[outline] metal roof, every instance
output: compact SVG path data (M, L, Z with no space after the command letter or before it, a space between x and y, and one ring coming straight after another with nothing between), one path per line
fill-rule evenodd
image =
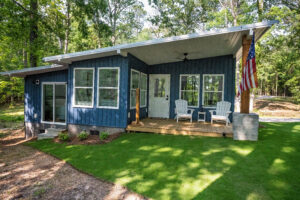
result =
M125 56L129 53L135 56L149 65L179 61L178 57L183 57L183 53L188 53L189 59L197 59L225 55L233 55L239 58L241 54L242 39L243 35L249 35L249 30L255 30L256 41L274 24L279 22L273 19L273 21L269 21L239 26L200 32L186 35L163 38L127 44L118 45L111 47L66 54L47 57L43 59L45 62L49 62L61 64L62 63L69 64L75 61L77 61L116 55L121 55Z
M54 65L44 66L34 67L30 68L26 68L19 70L15 70L4 72L0 72L0 75L10 76L19 77L26 77L27 75L31 75L44 73L49 72L63 70L68 68L68 66L66 65L62 65L52 64Z

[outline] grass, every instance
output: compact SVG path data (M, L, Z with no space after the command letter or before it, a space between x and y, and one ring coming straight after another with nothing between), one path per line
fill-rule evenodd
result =
M57 144L49 140L34 141L27 144L66 161L78 169L93 175L93 176L126 186L130 189L147 197L158 199L245 199L298 199L300 195L300 123L264 123L265 128L259 129L259 142L251 142L233 141L232 139L163 135L138 133L134 134L125 134L107 145L77 145L69 146L65 144Z
M0 122L23 122L24 120L24 104L16 104L15 106L5 105L1 106L0 109Z

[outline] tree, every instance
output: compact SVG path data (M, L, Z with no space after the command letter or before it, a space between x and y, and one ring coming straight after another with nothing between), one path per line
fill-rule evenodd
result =
M150 1L152 7L156 9L158 14L154 16L149 19L155 27L156 25L160 31L166 30L167 33L166 36L171 36L191 33L197 30L205 30L205 24L208 19L208 13L213 11L217 11L218 5L218 1L199 1L189 0L185 1L179 0L158 0L156 1Z

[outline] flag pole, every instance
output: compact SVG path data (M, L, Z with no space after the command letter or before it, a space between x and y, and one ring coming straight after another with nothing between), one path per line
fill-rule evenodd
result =
M247 39L247 35L244 35L242 39L242 71L243 71L246 64L247 59L252 39ZM241 107L240 112L243 113L249 114L250 96L250 90L246 90L241 93Z

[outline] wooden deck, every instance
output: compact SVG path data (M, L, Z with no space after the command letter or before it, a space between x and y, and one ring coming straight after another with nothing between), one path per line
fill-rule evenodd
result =
M228 137L233 137L232 129L231 125L227 126L223 124L216 123L212 124L205 122L197 122L181 121L177 123L175 120L169 119L153 119L147 118L142 120L141 120L139 125L136 125L133 121L133 123L127 126L126 130L129 132L145 132L165 134L184 135L197 135L202 136L219 137L223 137L223 133Z

